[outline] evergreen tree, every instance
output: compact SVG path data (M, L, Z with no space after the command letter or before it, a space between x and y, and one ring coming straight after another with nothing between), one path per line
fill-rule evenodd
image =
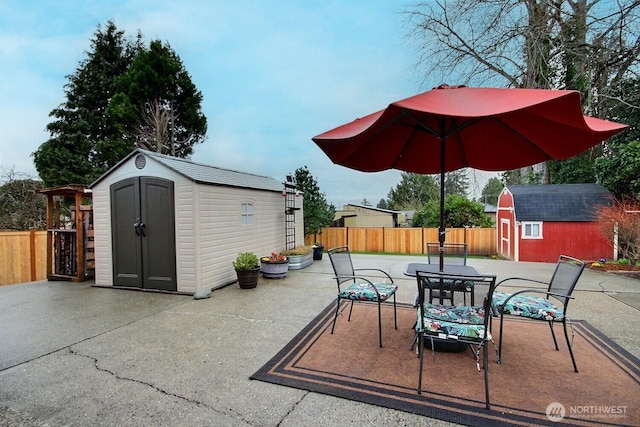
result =
M498 198L504 187L504 185L501 180L496 177L491 177L487 182L482 190L481 197L481 202L486 203L497 206Z
M138 54L128 70L118 81L118 92L111 102L107 112L113 119L129 145L179 157L187 157L192 154L194 144L203 142L207 128L207 121L201 110L202 94L196 88L178 55L167 44L163 45L161 41L155 40L150 43L149 49L142 49Z
M46 187L66 184L89 184L130 151L131 146L121 150L113 149L113 141L119 141L118 131L105 113L111 99L116 92L117 80L128 68L139 49L139 43L132 43L126 40L123 31L119 31L112 21L108 21L105 29L99 26L91 42L92 49L87 54L87 58L81 62L74 74L67 76L69 81L65 86L66 101L49 113L55 120L47 125L51 138L42 144L33 155L35 166Z
M298 189L303 192L304 230L305 236L316 234L322 229L330 225L334 219L336 209L334 205L327 203L325 194L321 192L316 180L311 174L307 167L307 165L296 170L294 175Z
M188 157L192 152L192 146L204 140L207 127L206 118L201 112L202 95L196 88L176 53L156 39L145 49L140 33L134 41L125 39L124 31L119 31L111 20L104 30L99 25L91 44L91 49L74 74L67 77L69 81L65 86L66 101L49 114L56 119L46 127L52 137L42 144L33 155L36 168L46 187L68 184L89 184L118 162L137 146L180 157Z
M466 168L454 171L445 174L445 195L456 194L466 197L468 192L469 186L469 179Z
M400 210L405 209L420 209L426 203L432 200L436 200L439 196L439 187L432 175L426 175L403 172L401 175L401 180L395 189L391 189L388 198L388 209Z

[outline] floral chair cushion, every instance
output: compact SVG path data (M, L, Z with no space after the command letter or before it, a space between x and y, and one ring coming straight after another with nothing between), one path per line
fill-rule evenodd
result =
M485 320L485 313L484 308L480 307L460 306L443 306L424 303L422 313L424 313L422 329L419 321L417 322L416 327L417 332L421 332L433 334L444 334L461 338L480 339L484 336L485 330L484 322ZM421 310L418 310L418 316L421 316Z
M504 306L504 314L516 315L529 318L551 321L560 321L564 318L564 314L563 310L558 308L546 298L537 297L523 294L517 295L510 299L505 306L505 301L511 294L495 291L493 295L492 304L498 313L502 312Z
M363 282L361 283L353 283L348 286L341 288L338 296L345 299L369 301L379 301L375 291L369 283ZM380 295L380 300L385 301L395 293L398 287L392 283L373 283Z

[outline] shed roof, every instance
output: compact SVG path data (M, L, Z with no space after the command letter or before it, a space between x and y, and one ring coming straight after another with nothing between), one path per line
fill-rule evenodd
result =
M119 167L123 163L132 157L137 154L141 154L162 164L177 173L197 183L212 185L220 185L281 192L283 188L283 184L274 178L212 166L194 162L190 160L161 154L154 152L141 149L136 149L128 155L117 164L90 185L89 188L93 187Z
M516 219L520 221L547 221L570 222L588 222L596 220L596 211L601 206L610 205L612 201L610 192L598 184L557 184L555 185L537 185L507 186L508 190L513 196Z
M342 210L347 210L346 207L348 206L352 206L358 208L375 211L383 213L392 214L397 214L404 213L401 211L397 211L386 209L379 208L371 206L358 204L348 203L350 204L345 205L345 209Z

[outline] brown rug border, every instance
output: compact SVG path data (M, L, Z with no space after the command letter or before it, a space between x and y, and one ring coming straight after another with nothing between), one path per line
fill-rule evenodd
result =
M571 424L560 422L545 422L539 418L540 414L521 409L492 404L491 412L484 409L484 402L471 402L464 400L451 401L451 397L428 392L418 395L414 389L406 389L395 386L391 387L371 382L363 383L360 379L334 375L323 372L312 373L297 371L288 367L305 354L324 330L331 326L335 309L335 301L324 309L270 360L249 378L252 379L333 396L455 423L473 426L575 425L594 425L594 420L585 421L573 419L563 419ZM574 332L580 335L610 360L617 365L640 385L640 360L611 340L584 320L572 320ZM398 303L398 309L414 309L408 304ZM601 421L596 425L613 426L618 424ZM527 321L511 317L509 321Z

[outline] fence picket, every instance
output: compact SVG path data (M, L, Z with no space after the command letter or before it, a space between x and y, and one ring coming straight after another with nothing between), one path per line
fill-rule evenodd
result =
M323 229L319 234L306 236L306 244L310 245L316 242L322 243L326 249L347 245L355 252L377 252L415 254L426 254L426 242L438 242L438 228L386 228L364 227L330 227ZM455 229L447 229L446 241L450 243L468 243L468 255L496 255L496 228L457 228Z

